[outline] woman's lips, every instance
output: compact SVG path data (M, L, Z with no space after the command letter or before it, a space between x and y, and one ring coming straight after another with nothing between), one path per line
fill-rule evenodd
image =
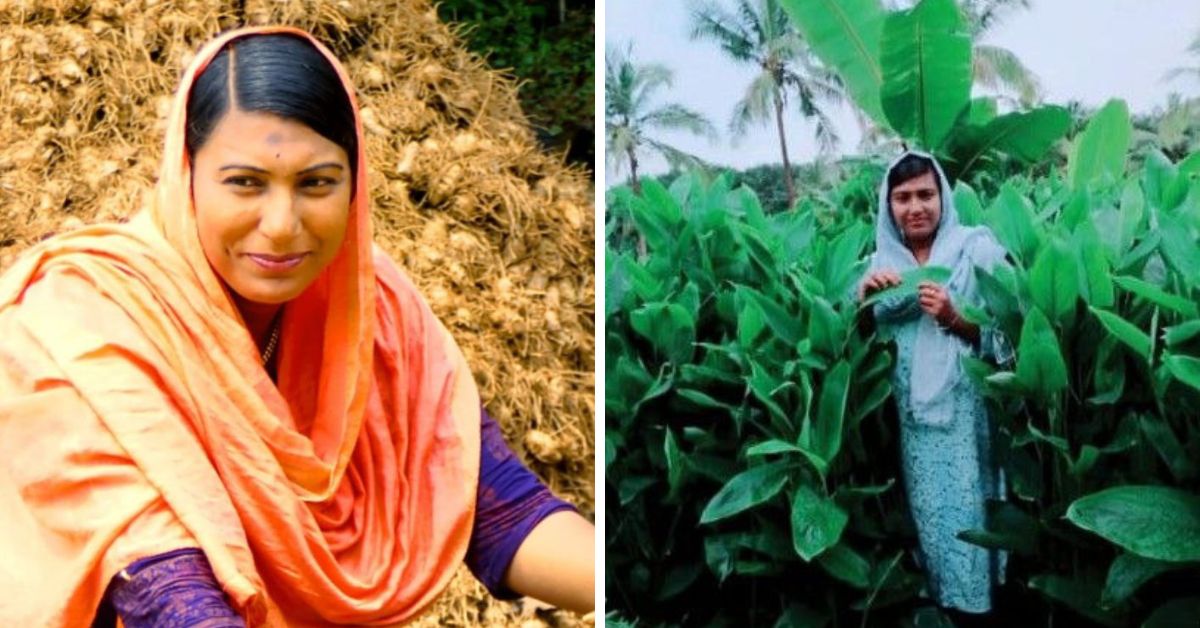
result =
M302 262L308 253L304 253L281 255L276 255L256 253L247 253L246 256L258 266L262 269L271 272L285 272L294 268Z

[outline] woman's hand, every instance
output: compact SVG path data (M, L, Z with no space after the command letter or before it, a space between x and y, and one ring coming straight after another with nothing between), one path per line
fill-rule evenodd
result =
M859 293L858 297L860 301L875 292L894 286L900 285L902 282L900 275L895 271L884 269L869 274L859 287Z
M933 317L938 324L945 328L952 328L960 318L952 303L948 293L945 288L933 282L925 281L918 284L918 302L923 311Z

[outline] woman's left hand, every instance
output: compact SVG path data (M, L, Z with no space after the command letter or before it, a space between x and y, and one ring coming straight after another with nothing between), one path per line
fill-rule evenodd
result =
M923 311L933 317L938 324L944 327L949 327L958 319L958 314L952 303L948 293L945 288L933 282L925 281L918 284L918 302Z

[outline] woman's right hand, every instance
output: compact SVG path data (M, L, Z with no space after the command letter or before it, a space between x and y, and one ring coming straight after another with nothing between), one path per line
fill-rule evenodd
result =
M897 272L887 269L883 269L872 273L867 276L860 285L859 290L859 300L863 300L872 293L894 286L900 285L903 281Z

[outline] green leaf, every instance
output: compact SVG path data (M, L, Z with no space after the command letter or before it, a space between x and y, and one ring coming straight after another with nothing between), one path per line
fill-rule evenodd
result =
M1156 576L1179 567L1177 564L1149 559L1134 554L1122 553L1114 559L1109 569L1105 586L1100 599L1101 608L1107 609L1121 605L1133 595L1139 587Z
M847 397L851 373L850 364L841 360L826 376L823 382L818 405L818 413L814 430L813 450L825 461L831 462L841 449Z
M956 3L952 0L923 0L911 10L889 13L884 22L881 43L881 65L884 77L880 101L891 127L904 138L915 141L918 146L931 150L939 147L963 109L968 105L972 80L971 37Z
M1168 293L1159 287L1137 278L1126 276L1115 276L1112 281L1122 289L1150 302L1183 315L1189 318L1196 318L1200 316L1196 303L1179 296Z
M860 307L864 308L884 299L916 297L920 282L928 281L943 285L948 281L951 275L950 269L942 266L924 266L901 273L901 284L874 293L862 301Z
M1165 328L1164 338L1167 346L1173 348L1183 344L1191 340L1200 334L1200 320L1191 320L1181 324Z
M1159 232L1161 236L1160 249L1165 259L1171 266L1188 284L1193 286L1197 284L1196 278L1200 273L1200 250L1196 245L1196 240L1189 227L1183 220L1165 213L1159 213Z
M668 492L667 500L674 500L683 484L686 467L686 462L672 431L668 428L665 435L664 444L664 453L667 466Z
M1179 381L1195 389L1200 390L1200 359L1181 355L1168 355L1164 357L1163 362L1173 377Z
M824 65L836 71L848 89L856 105L881 125L888 125L880 104L880 94L884 75L880 62L880 44L885 12L879 0L781 0L780 4L787 12L808 46Z
M1115 314L1092 307L1090 310L1102 324L1108 332L1132 349L1135 354L1148 361L1150 357L1150 351L1151 341L1149 336L1136 326Z
M1114 99L1110 101L1095 114L1076 141L1068 161L1068 180L1073 188L1080 189L1095 181L1107 178L1117 182L1123 179L1126 161L1132 135L1132 126L1127 105L1123 100Z
M655 303L645 305L630 314L630 323L636 333L647 339L664 358L676 364L683 364L692 360L696 335L694 313L687 311L684 307L674 303Z
M989 208L985 216L986 221L1006 249L1024 265L1031 263L1040 246L1039 235L1035 229L1033 209L1029 203L1010 183L1004 183L998 195Z
M787 482L788 477L786 465L779 463L772 463L755 467L742 472L730 479L708 503L702 513L700 523L705 524L712 523L735 515L769 500L779 493Z
M960 222L967 226L975 226L983 223L983 209L977 193L972 187L960 179L955 185L953 193L954 205L958 212Z
M1078 284L1078 272L1075 266L1074 257L1061 240L1053 237L1048 245L1042 248L1030 270L1029 283L1033 302L1052 320L1062 322L1069 320L1075 309L1075 303L1079 295Z
M740 344L744 347L748 348L752 346L754 341L765 327L765 318L760 308L753 301L743 304L743 308L738 317L738 339Z
M788 442L776 439L771 439L758 444L746 449L745 454L746 458L752 458L784 453L801 453L801 448Z
M847 329L841 318L828 301L818 296L814 296L811 301L808 336L812 341L813 348L831 358L841 355Z
M966 154L955 156L963 163L962 171L969 171L973 164L991 150L998 150L1029 163L1038 162L1054 144L1066 134L1070 127L1071 115L1066 109L1056 106L1045 106L1031 111L1010 113L991 120L979 131L977 140Z
M829 548L817 556L816 562L828 573L838 579L859 589L865 589L869 587L870 565L867 560L843 542Z
M757 305L764 315L767 324L778 338L789 345L793 345L800 339L800 330L797 318L776 301L765 297L756 290L745 286L737 286L736 291L737 298L743 303L749 302Z
M1087 303L1092 306L1108 308L1113 305L1115 298L1111 268L1102 246L1099 235L1090 221L1085 221L1077 227L1073 243L1077 258L1077 264L1080 271L1080 292Z
M1040 310L1034 308L1028 314L1023 325L1018 350L1017 377L1025 389L1037 392L1042 399L1050 400L1067 386L1067 371L1057 338L1048 320Z
M1196 473L1196 463L1191 460L1169 423L1161 417L1150 415L1144 415L1139 418L1139 423L1142 432L1167 466L1177 481L1186 482Z
M1078 499L1069 506L1066 518L1079 527L1094 533L1134 554L1147 558L1172 562L1200 561L1200 497L1178 489L1162 486L1136 486L1130 485L1109 488Z
M828 548L837 543L848 520L848 515L832 501L818 494L809 487L805 485L798 488L792 499L791 520L794 550L804 561L810 561Z

